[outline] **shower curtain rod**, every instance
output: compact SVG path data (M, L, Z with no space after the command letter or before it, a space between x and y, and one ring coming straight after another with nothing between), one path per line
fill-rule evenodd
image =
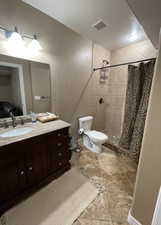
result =
M145 59L131 62L124 63L112 65L103 67L94 68L93 70L94 72L98 70L108 68L112 68L120 66L132 64L146 61L154 60L157 58L147 58L149 59Z

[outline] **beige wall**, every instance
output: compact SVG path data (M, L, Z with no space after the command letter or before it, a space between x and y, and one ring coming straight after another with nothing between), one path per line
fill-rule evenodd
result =
M97 65L101 65L102 58L106 57L109 58L110 52L98 46L93 48L92 42L82 37L66 27L62 24L19 0L1 0L0 17L1 25L12 30L15 25L19 28L20 32L31 35L37 33L40 38L41 43L44 49L41 53L35 56L31 55L26 52L21 53L17 51L12 52L5 47L5 40L2 34L0 37L0 54L16 56L15 57L33 60L50 64L51 70L52 86L52 111L56 112L63 119L69 122L72 122L72 130L76 130L77 121L77 117L82 115L91 114L96 117L95 124L95 128L102 129L104 125L104 121L102 115L104 116L104 108L97 105L99 97L107 94L105 86L102 88L99 84L97 78L97 73L95 73L89 83L89 87L86 88L87 83L91 75L92 67L92 61L97 60ZM29 99L27 100L28 108L32 104ZM93 60L93 51L95 55Z
M123 122L124 110L124 106L126 94L127 78L127 66L122 66L115 68L111 68L110 73L109 84L108 95L108 99L106 113L106 131L109 135L116 136L120 136ZM133 61L139 60L156 56L156 51L149 40L145 40L128 46L123 48L121 48L111 52L111 64L115 64Z
M148 111L147 118L145 126L145 130L139 165L136 185L134 198L132 210L132 215L143 225L151 225L152 218L156 202L157 197L161 184L161 173L160 175L161 167L161 41L160 43L160 47L158 59L155 69L153 82Z
M50 64L51 68L52 86L52 110L58 113L64 120L70 121L70 117L73 106L76 102L78 95L74 95L76 90L79 93L80 86L82 85L81 80L85 79L89 75L91 68L91 50L92 46L91 41L86 40L76 33L67 28L60 23L37 10L31 7L24 3L20 0L1 0L0 17L1 25L7 28L12 29L16 24L20 32L25 33L29 35L36 33L39 35L41 43L44 49L44 50L35 56L29 55L25 52L22 54L18 52L12 52L5 48L5 41L2 35L0 37L0 54L15 56L15 57L33 60ZM74 92L74 94L70 93L69 90ZM31 106L31 101L27 103ZM71 101L71 96L74 98Z
M77 119L82 116L87 115L91 115L95 118L94 119L93 129L99 130L101 131L105 129L105 113L107 96L108 86L108 80L104 83L100 83L100 79L99 71L93 72L95 73L91 72L92 68L99 67L102 65L102 60L105 59L109 61L110 61L110 51L109 51L97 44L93 44L92 47L92 56L91 69L89 73L84 75L86 76L84 78L80 76L80 81L84 84L80 86L81 90L81 94L79 91L77 101L75 105L77 107L73 107L71 115L72 127L73 132L76 133L76 129L78 128L78 123ZM99 99L101 98L105 99L104 100L104 104L99 104ZM77 91L79 90L75 90L75 94Z

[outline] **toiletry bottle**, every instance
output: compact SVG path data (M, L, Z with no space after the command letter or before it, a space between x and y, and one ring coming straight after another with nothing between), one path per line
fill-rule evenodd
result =
M30 112L32 123L36 123L36 114L34 112Z

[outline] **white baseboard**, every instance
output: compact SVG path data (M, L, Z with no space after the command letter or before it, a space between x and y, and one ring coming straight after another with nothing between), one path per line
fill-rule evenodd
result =
M131 225L143 225L131 215L131 210L129 210L128 219L128 223Z

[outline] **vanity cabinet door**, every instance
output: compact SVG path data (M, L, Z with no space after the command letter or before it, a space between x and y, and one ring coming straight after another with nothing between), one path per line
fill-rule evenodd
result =
M7 199L11 199L13 197L18 193L24 189L26 184L26 178L24 166L23 154L18 152L17 149L14 149L14 144L11 148L7 146L3 149L2 147L0 150L0 203L7 200Z
M27 186L31 186L35 184L37 184L45 178L47 174L47 155L46 146L42 137L38 137L40 138L34 138L33 141L30 141L27 146L28 146L25 155L25 160L27 179Z
M11 162L0 170L0 181L1 179L0 186L0 201L1 203L4 199L5 200L9 199L17 194L21 189L21 176L25 176L25 175L24 171L20 169L19 162L20 161L15 161Z

